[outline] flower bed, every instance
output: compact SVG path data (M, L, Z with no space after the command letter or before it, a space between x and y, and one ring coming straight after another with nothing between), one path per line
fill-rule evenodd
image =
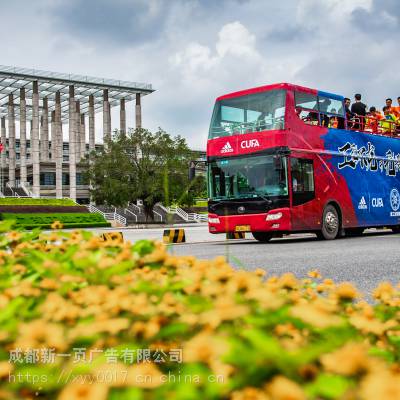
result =
M48 234L11 232L0 234L0 398L9 399L138 399L142 400L165 399L197 399L268 400L333 399L396 400L400 398L400 290L384 282L373 292L378 304L373 306L357 299L357 290L348 283L336 284L328 279L322 279L317 271L310 272L309 277L300 280L291 274L268 276L262 269L252 272L236 271L221 257L208 261L168 254L164 246L147 241L121 243L118 238L103 242L90 232L52 232Z
M93 213L44 213L30 214L8 213L0 213L0 220L14 220L17 228L30 229L39 228L48 229L55 221L59 221L63 226L65 228L92 227L108 227L110 225L101 214Z

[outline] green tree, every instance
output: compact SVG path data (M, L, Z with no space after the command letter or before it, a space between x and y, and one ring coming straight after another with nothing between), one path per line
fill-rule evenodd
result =
M153 219L153 207L158 202L168 205L179 200L187 191L189 186L188 175L188 168L192 153L183 137L178 136L172 137L160 128L155 134L145 129L128 130L126 135L116 131L112 140L101 151L91 155L91 161L87 160L87 179L92 183L91 194L94 201L98 204L105 204L117 207L125 206L130 202L134 202L140 198L143 202L146 217Z

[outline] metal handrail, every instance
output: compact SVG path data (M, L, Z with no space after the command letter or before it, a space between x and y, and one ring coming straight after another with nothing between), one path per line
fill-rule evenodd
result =
M12 197L18 197L18 198L20 197L18 193L11 187L9 182L7 182L6 185L6 187L10 189L12 193Z
M143 213L142 212L141 208L138 206L134 204L130 204L128 205L136 208L139 210L139 214Z
M33 194L24 183L20 182L20 184L19 184L21 188L25 191L28 196L29 197L33 197Z
M198 222L203 222L208 220L208 217L205 215L194 213L188 213L179 207L175 206L171 206L167 207L164 206L160 203L156 204L166 212L170 214L176 214L178 215L187 222L191 221Z
M134 216L135 217L135 221L138 222L138 216L131 211L127 208L125 208L124 211L126 213L128 213Z
M364 116L356 115L350 119L346 118L346 129L352 131L369 133L393 137L400 137L400 123L397 121L392 121L382 117L380 118L369 115ZM324 126L324 121L328 121L327 127L331 127L331 117L344 118L344 116L330 113L328 112L322 112L318 110L311 110L300 107L295 107L302 111L306 111L313 114L312 119L309 115L304 117L299 116L300 119L307 124ZM374 125L370 123L374 121Z
M102 215L106 220L114 220L120 223L125 226L127 225L127 223L126 218L116 213L117 212L109 213L103 212L94 206L90 204L86 206L91 213L98 213Z
M157 212L154 210L153 209L153 213L160 217L160 222L164 221L163 220L162 215Z

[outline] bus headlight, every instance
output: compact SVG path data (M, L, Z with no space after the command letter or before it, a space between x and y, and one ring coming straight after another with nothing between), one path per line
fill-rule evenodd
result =
M275 213L267 215L266 220L267 221L274 221L280 219L282 216L283 215L282 212L277 212L279 213Z
M219 218L215 218L209 217L208 219L209 223L214 224L219 224L220 222Z

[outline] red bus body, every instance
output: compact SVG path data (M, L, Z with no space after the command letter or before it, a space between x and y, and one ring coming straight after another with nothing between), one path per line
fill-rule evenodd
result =
M320 232L322 228L324 209L330 204L337 210L341 231L348 228L365 228L375 226L392 226L397 228L400 224L399 200L400 182L400 140L392 135L350 130L343 107L340 117L325 111L305 109L309 114L313 113L319 117L315 124L306 123L299 116L300 109L296 104L297 99L303 97L317 98L318 107L323 108L322 104L343 103L343 97L325 92L285 83L281 83L237 92L216 98L217 104L255 94L267 93L271 91L284 91L285 101L284 124L282 128L254 131L250 126L243 132L209 138L207 148L209 187L210 192L209 209L209 233L219 233L243 231L256 232L269 232L277 236L293 232ZM213 201L213 185L220 185L221 178L225 181L231 172L222 173L223 164L233 163L236 158L250 160L253 155L278 154L287 160L287 198L284 202L265 199L265 210L261 199L255 193L253 198L217 197ZM303 193L294 192L294 180L292 168L295 162L298 170L312 169L313 189ZM242 175L247 170L244 162L240 161L241 172L235 179L241 181L246 190L254 189ZM325 126L321 122L324 118L329 120L333 118L342 119L342 129ZM259 114L259 111L245 109L244 114ZM332 107L331 112L340 112ZM257 210L253 213L246 208ZM229 111L238 111L232 107Z

